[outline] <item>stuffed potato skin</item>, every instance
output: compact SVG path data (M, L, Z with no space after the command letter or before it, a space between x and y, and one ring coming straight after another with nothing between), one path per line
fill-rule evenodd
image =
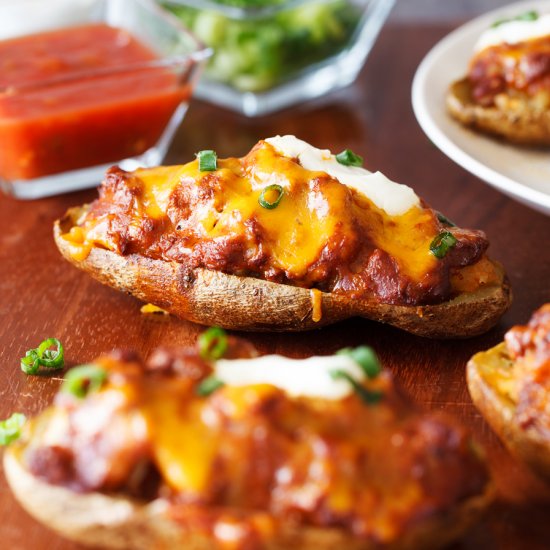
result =
M493 498L493 489L482 457L466 431L444 415L419 413L395 388L387 372L358 382L366 392L380 391L379 400L368 403L355 391L335 399L290 394L275 385L253 382L246 386L223 385L209 395L197 391L212 375L223 377L232 359L238 359L231 367L242 368L242 358L252 360L255 370L264 368L253 347L229 336L223 369L200 357L201 349L157 350L146 363L130 352L115 352L88 365L105 370L104 385L83 397L61 390L51 407L26 425L22 437L9 447L4 457L5 474L16 497L30 514L61 534L82 544L118 548L190 548L200 550L221 550L230 540L235 550L303 550L349 548L353 550L439 548L457 537L478 519ZM326 358L314 358L317 375L322 377L337 364L349 370L349 360L338 355L326 367ZM312 368L307 360L293 368Z
M69 539L87 546L139 550L184 548L188 550L219 550L219 546L191 529L183 529L181 523L172 518L165 504L161 501L146 503L123 497L98 493L80 494L64 488L45 483L31 474L25 466L23 461L24 443L18 443L9 448L4 455L4 469L11 488L17 499L31 515ZM384 550L396 550L435 549L445 547L478 521L494 498L493 489L489 487L484 494L467 500L452 511L438 516L410 529L405 536L395 543L384 546ZM297 529L289 523L261 550L333 550L340 547L349 550L380 550L380 545L366 541L360 541L336 529L310 528Z
M495 104L490 106L483 106L474 101L472 93L472 85L467 77L453 83L448 93L446 100L447 107L451 115L457 120L466 126L504 139L515 144L529 146L550 146L550 111L539 108L525 96L514 98L503 94L499 95Z
M70 245L63 237L74 227L85 212L85 208L73 208L54 225L54 237L59 250L67 260L102 283L126 292L142 300L156 305L182 318L204 325L216 325L230 329L249 331L303 331L321 327L350 317L359 316L392 325L416 335L434 338L465 338L484 333L492 327L511 303L512 295L507 279L498 267L504 281L500 284L486 285L473 292L461 294L450 301L435 305L419 306L404 306L381 303L373 300L357 300L342 294L315 291L255 278L238 276L200 268L190 269L179 263L148 258L138 254L123 256L95 246L86 258L77 260L71 252Z
M539 337L528 336L534 343L534 348L519 355L513 350L514 344L502 343L487 351L476 354L469 362L467 368L467 381L472 400L490 425L511 452L527 464L536 474L550 482L550 426L547 409L550 398L547 380L547 369L550 362L547 358L547 351L542 350L550 332L544 325L538 324ZM537 312L527 327L516 327L507 334L507 340L518 339L514 334L528 333L533 326L537 329L538 320L544 315L550 318L550 306L547 305Z

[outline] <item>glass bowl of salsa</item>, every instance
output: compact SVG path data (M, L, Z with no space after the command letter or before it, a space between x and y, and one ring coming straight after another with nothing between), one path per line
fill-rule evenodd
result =
M34 0L0 3L0 185L4 191L20 198L35 198L97 185L108 167L115 163L126 169L160 164L184 115L202 65L210 53L201 42L151 0L51 0L46 3Z
M206 67L204 77L196 88L198 97L251 116L263 115L324 94L352 83L360 71L395 0L159 0L162 5L177 16L194 34L214 51Z

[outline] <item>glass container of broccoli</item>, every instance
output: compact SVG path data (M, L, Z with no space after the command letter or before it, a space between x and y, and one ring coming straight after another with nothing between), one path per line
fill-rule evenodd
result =
M204 77L198 87L196 95L210 101L240 111L249 116L265 114L297 102L322 95L330 90L348 85L356 78L395 0L161 0L161 4L179 18L197 37L214 51Z

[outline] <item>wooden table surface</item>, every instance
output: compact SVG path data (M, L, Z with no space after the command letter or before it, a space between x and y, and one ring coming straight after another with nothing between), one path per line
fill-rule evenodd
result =
M348 147L365 157L367 167L381 170L394 180L412 185L423 198L463 226L484 229L491 240L490 255L505 265L515 293L514 304L496 328L484 336L460 342L428 341L367 320L355 319L322 330L304 334L248 335L262 352L275 352L299 357L330 353L345 346L364 344L373 346L401 385L421 406L454 414L474 430L475 436L487 449L488 460L499 491L499 500L489 514L456 548L541 549L550 547L550 492L506 452L471 403L464 379L465 362L473 353L498 343L509 326L526 321L534 309L550 299L550 219L503 196L450 161L429 142L415 121L409 100L413 74L424 54L451 28L434 26L392 25L384 30L356 84L329 97L258 120L250 120L197 101L192 104L166 161L179 164L190 160L197 150L212 148L221 156L242 156L260 138L290 132L314 144L337 151ZM0 419L17 410L31 416L47 406L59 384L59 378L25 376L19 369L19 357L46 337L57 336L65 345L68 366L83 363L114 347L134 348L146 355L157 345L185 345L193 342L201 327L171 317L143 316L137 300L100 285L62 260L52 241L52 222L69 207L95 198L95 190L27 202L0 196ZM14 549L76 549L30 519L15 502L0 475L0 547Z

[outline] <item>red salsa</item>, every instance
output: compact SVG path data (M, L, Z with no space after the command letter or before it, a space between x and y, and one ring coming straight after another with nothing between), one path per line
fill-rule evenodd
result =
M90 24L0 41L0 178L10 180L29 179L68 170L112 162L143 153L157 142L177 106L189 96L189 90L172 70L164 67L139 68L139 64L148 63L159 58L154 52L126 31L103 24Z

